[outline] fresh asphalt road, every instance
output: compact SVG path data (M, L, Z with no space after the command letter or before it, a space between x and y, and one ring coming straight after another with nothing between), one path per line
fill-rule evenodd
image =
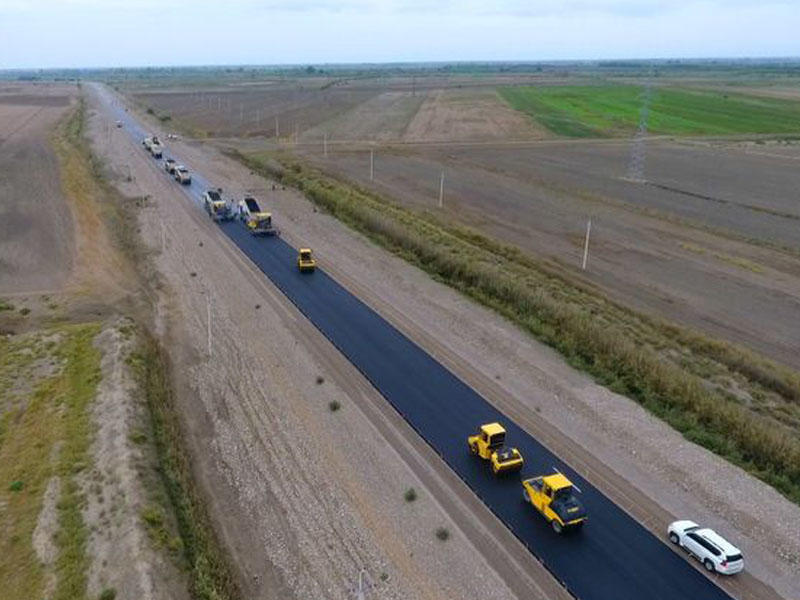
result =
M731 597L663 543L478 394L323 271L301 275L296 266L297 251L279 238L252 237L239 222L221 223L220 228L381 393L406 420L567 589L581 600L723 600ZM497 478L492 475L488 464L470 454L465 440L482 424L499 420L506 428L509 443L519 448L525 459L524 476L552 473L555 468L566 474L582 491L582 499L590 518L583 530L572 535L556 535L542 517L523 501L519 475ZM132 116L117 105L108 90L98 86L99 96L110 105L127 132L138 142L147 134ZM192 184L183 188L190 199L200 207L200 195L212 186L194 171ZM358 439L353 440L352 451L358 453Z

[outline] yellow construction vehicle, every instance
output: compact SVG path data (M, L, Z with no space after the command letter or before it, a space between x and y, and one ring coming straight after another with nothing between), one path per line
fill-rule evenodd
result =
M273 225L271 213L262 210L255 198L248 196L239 202L238 211L239 218L245 225L248 231L254 235L265 235L270 236L275 235L279 235L279 230Z
M572 484L568 478L559 472L549 475L532 478L523 481L523 498L542 514L556 532L561 533L567 529L576 529L581 527L587 519L586 512L582 504L575 495L575 491L581 491Z
M478 435L468 436L468 444L472 453L485 460L489 460L494 474L498 474L511 471L519 471L523 465L523 457L516 448L509 448L505 447L506 430L497 422L481 425Z
M316 267L316 262L312 255L312 250L309 248L300 248L297 261L298 269L302 272L313 272Z

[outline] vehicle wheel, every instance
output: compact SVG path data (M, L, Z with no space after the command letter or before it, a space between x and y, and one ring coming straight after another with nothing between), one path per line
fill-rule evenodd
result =
M523 488L523 498L526 503L531 503L531 500L527 489L525 488Z
M553 529L556 533L561 534L563 530L563 529L562 525L558 522L555 519L551 521L551 525Z
M477 445L473 443L471 443L470 445L469 443L470 450L472 453L473 454L477 454L478 452Z
M499 470L493 463L492 468L493 473L495 476L499 474Z
M679 545L679 538L677 534L673 532L669 534L669 539L673 544L678 545Z
M710 559L705 559L703 563L706 570L710 572L714 572L716 571L715 567L713 563Z

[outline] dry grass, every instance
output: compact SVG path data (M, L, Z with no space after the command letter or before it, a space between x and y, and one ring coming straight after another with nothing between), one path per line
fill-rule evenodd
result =
M306 166L289 157L260 154L234 155L254 170L300 189L316 204L381 245L430 273L434 277L487 305L561 352L570 364L593 375L598 382L632 398L693 440L751 472L800 504L800 381L797 374L745 349L634 312L612 302L594 290L549 265L467 229L440 222L434 215L406 210L384 198Z

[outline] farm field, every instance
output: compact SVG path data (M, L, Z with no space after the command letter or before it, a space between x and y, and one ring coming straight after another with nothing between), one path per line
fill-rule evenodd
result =
M501 88L500 93L514 108L529 115L555 134L570 137L599 137L632 134L638 126L643 105L649 103L648 130L656 134L689 135L705 135L789 133L800 132L800 104L786 99L761 97L729 91L694 90L654 86L648 94L643 86L623 85L597 85L593 86L522 86Z
M51 290L59 287L65 280L73 261L72 216L62 197L57 158L49 142L49 137L54 126L75 100L74 91L67 86L40 86L36 88L8 84L0 87L0 196L4 200L0 207L0 288L5 292L25 290Z
M457 76L428 76L356 79L319 77L296 79L279 79L222 85L183 86L135 86L125 90L143 109L148 109L166 125L197 137L279 138L321 141L325 135L334 140L410 141L414 142L489 139L539 139L550 135L545 128L509 106L497 93L498 86L536 82L543 85L557 85L574 79L554 76L493 76L479 77Z
M653 140L646 145L646 184L626 181L631 149L628 139L562 140L556 137L630 136L637 127L644 89L642 85L587 84L587 77L522 76L331 79L316 77L202 88L158 87L132 92L139 103L247 150L284 148L295 152L331 173L345 177L414 207L434 208L441 171L446 173L444 212L464 224L573 269L580 263L583 231L590 216L594 223L589 270L583 275L619 302L745 345L791 366L798 366L796 319L800 305L800 210L793 191L800 148L790 141L698 139L695 134L789 134L800 129L800 102L740 93L747 85L729 90L684 88L680 79L660 84L652 90L649 127L654 134L692 134L691 140ZM290 128L275 145L274 116ZM375 152L375 182L369 182L369 148ZM265 128L258 130L245 117L256 110ZM328 158L323 157L323 139L328 139ZM720 86L720 80L708 79L706 86Z
M797 316L800 312L800 228L800 209L793 197L794 175L800 150L794 146L783 158L748 153L748 148L715 147L659 142L649 146L648 181L670 189L624 181L629 149L626 143L544 143L524 147L488 146L385 150L375 155L375 182L369 182L368 155L364 151L330 153L326 160L316 152L303 155L328 172L338 174L414 208L436 211L440 172L446 177L443 215L538 256L545 256L573 272L579 271L586 221L593 220L589 268L582 275L621 303L744 345L798 368Z

